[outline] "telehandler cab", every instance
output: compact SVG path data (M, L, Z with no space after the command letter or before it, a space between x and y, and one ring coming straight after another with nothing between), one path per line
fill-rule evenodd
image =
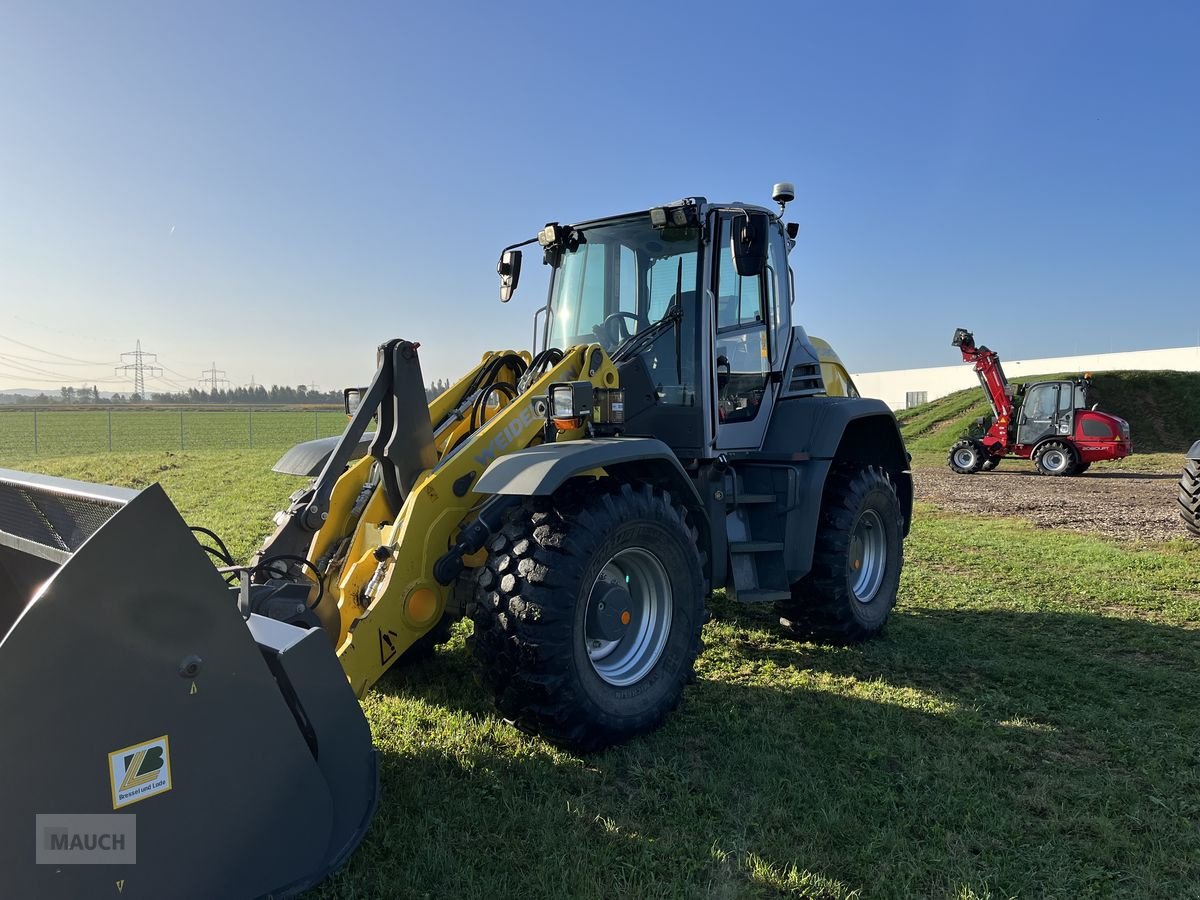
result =
M375 761L359 698L398 660L444 639L449 622L467 615L474 623L473 652L500 711L523 728L579 750L594 750L655 728L677 703L700 649L705 600L715 586L743 603L773 604L788 633L858 639L880 632L895 602L913 501L909 462L894 417L879 400L827 396L817 354L792 316L793 284L787 258L797 232L781 218L795 191L785 183L773 191L780 210L691 198L637 213L543 229L535 238L505 249L499 263L502 301L519 286L523 246L537 242L550 272L549 300L535 315L535 347L494 352L428 405L415 342L394 339L380 346L372 384L346 393L350 422L341 438L302 443L285 454L275 469L313 477L276 516L276 529L248 565L238 566L211 532L203 536L221 565L215 569L159 487L126 491L15 473L0 473L0 647L1 757L24 762L4 767L5 822L16 835L40 812L103 812L138 801L138 866L34 867L30 842L6 841L0 859L21 894L99 895L120 878L126 896L253 896L302 889L342 861L362 838L376 799ZM55 704L30 704L17 684L62 686Z

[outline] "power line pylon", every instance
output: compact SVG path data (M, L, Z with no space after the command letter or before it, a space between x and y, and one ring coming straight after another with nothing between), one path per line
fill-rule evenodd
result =
M153 364L157 362L157 355L143 351L139 339L134 350L120 354L123 360L129 358L130 362L114 368L114 374L119 375L128 375L132 373L134 384L134 392L137 396L145 398L145 377L148 371L151 377L162 377L163 369Z
M228 386L230 384L229 380L225 377L227 373L223 370L217 370L214 361L211 368L202 372L199 380L202 388L207 384L211 392L217 390L220 385Z

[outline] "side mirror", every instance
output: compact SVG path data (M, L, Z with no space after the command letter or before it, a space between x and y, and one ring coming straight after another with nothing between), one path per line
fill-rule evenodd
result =
M766 213L756 212L748 212L745 215L736 215L731 223L731 248L737 274L742 277L752 277L761 275L765 269L767 261L769 218Z
M521 269L522 255L521 250L507 250L502 253L497 266L497 271L500 277L500 302L509 302L518 284Z

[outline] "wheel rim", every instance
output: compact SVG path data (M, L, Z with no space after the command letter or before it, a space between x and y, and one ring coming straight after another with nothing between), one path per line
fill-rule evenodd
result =
M1066 467L1067 461L1066 455L1063 451L1056 449L1048 449L1042 456L1043 467L1047 470L1052 472L1056 472L1060 471Z
M590 662L597 675L608 684L619 687L631 685L641 680L654 668L666 645L672 618L672 589L665 567L653 553L641 548L628 548L615 554L601 569L591 588L585 613L584 639Z
M864 510L856 523L851 535L848 568L852 582L852 593L858 602L866 604L874 599L882 583L887 565L887 539L883 520L877 511L869 509Z
M963 447L955 451L953 458L956 465L960 468L969 468L973 465L975 458L975 452L970 448Z

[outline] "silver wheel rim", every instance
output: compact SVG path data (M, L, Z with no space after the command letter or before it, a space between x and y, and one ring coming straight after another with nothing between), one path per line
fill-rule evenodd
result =
M1042 457L1043 467L1049 471L1054 472L1060 471L1066 467L1067 462L1066 455L1063 451L1056 449L1050 449L1045 452Z
M973 465L975 458L975 452L970 448L964 448L956 450L953 457L956 465L960 468L969 468Z
M876 596L882 583L887 565L887 539L883 520L877 511L869 509L863 511L856 523L851 535L848 568L852 582L852 591L856 600L861 603L870 603Z
M653 553L640 548L627 548L616 553L602 568L591 588L585 613L584 642L593 669L604 682L617 687L629 686L643 679L653 668L662 654L668 639L672 618L672 589L665 567ZM614 613L624 630L618 639L608 639L591 624L597 614ZM600 608L607 594L610 603L613 595L607 591L612 584L628 591L628 609L612 611Z

